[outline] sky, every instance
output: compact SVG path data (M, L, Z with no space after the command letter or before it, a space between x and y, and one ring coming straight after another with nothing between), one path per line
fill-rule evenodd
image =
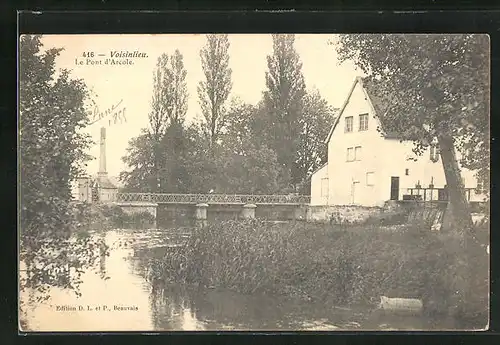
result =
M96 144L88 151L95 159L88 163L87 173L93 175L97 173L99 166L99 133L102 126L107 128L106 150L107 170L110 176L118 176L120 172L127 169L121 158L125 155L130 139L140 134L141 129L147 127L151 101L153 75L158 57L163 53L172 54L177 49L183 54L185 67L187 71L188 103L187 121L191 121L202 115L198 101L197 86L203 77L199 52L206 43L205 35L196 34L104 35L86 35L47 35L42 38L43 49L55 47L64 49L56 60L56 70L69 69L72 77L83 79L90 90L100 113L119 103L117 110L125 109L126 122L109 123L108 119L103 119L86 128ZM331 34L296 34L295 46L303 65L302 69L307 88L311 90L316 88L329 104L337 108L341 107L355 78L363 73L350 62L339 64L334 46L327 43L336 37ZM265 87L266 57L272 53L272 39L270 34L229 34L230 47L229 51L233 85L230 97L238 97L245 102L256 104L261 98ZM109 58L112 51L137 51L148 55L143 58L132 58L133 65L104 65L104 59ZM102 64L88 65L82 54L94 52L93 61L103 60Z

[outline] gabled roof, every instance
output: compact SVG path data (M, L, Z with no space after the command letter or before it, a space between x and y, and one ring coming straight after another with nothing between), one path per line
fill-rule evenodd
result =
M318 171L322 169L328 165L328 162L326 162L324 163L313 171L311 174L311 176L318 172Z
M411 138L406 137L403 133L391 132L384 129L384 120L384 116L388 110L388 106L391 102L390 100L381 98L376 96L376 92L374 92L376 85L373 81L358 76L356 77L343 105L325 141L327 145L336 127L339 122L357 84L359 83L366 96L366 99L370 106L374 115L378 119L382 133L381 133L385 138L390 139L411 140Z

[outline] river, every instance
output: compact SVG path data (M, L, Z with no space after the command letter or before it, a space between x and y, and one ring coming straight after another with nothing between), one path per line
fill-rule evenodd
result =
M110 249L110 254L101 265L109 279L102 279L98 270L88 272L82 277L81 292L83 297L77 298L73 292L53 289L50 301L27 307L25 317L29 329L35 331L99 331L140 331L144 332L209 330L323 330L440 330L453 328L448 320L432 321L420 316L404 316L383 314L379 311L365 308L328 308L319 303L291 300L281 296L245 295L229 291L212 289L194 290L179 286L171 287L154 287L146 280L144 252L153 252L157 249L170 245L176 245L188 235L161 230L122 230L101 233Z

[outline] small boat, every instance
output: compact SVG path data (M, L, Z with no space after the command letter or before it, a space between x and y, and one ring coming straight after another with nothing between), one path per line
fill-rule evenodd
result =
M385 296L381 296L380 300L379 308L386 312L401 313L399 312L417 314L422 312L423 308L423 303L420 299L404 298L390 298Z

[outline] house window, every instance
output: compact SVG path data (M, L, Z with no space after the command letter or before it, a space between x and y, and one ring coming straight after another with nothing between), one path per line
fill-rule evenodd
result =
M327 197L328 195L328 178L322 178L321 181L321 196L323 197Z
M361 160L362 151L360 146L356 146L358 147L355 147L354 160L359 161Z
M351 116L345 118L345 132L352 132L353 130L353 117Z
M436 144L432 144L430 147L430 160L433 162L437 162L439 159L439 150Z
M366 185L369 186L373 186L374 184L374 172L367 172L366 175Z
M483 181L478 180L477 182L476 191L475 189L476 194L482 194L486 193L486 190L485 185Z
M368 114L363 114L359 115L359 131L364 131L368 130Z
M350 147L351 148L347 148L347 161L349 162L354 161L354 148Z
M408 176L409 174L409 170L407 167L405 170L405 175Z

